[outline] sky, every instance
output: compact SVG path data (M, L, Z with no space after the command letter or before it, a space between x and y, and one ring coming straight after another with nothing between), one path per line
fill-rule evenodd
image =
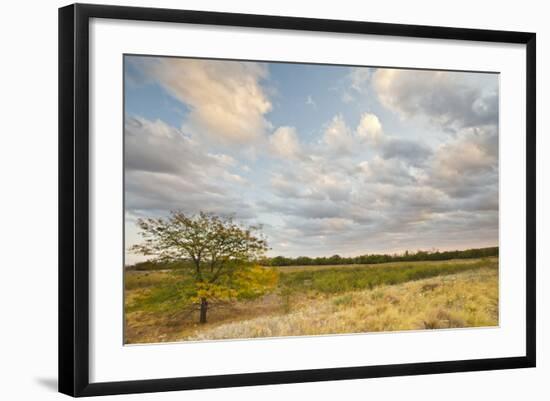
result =
M125 263L130 264L146 259L127 250L140 240L136 220L141 217L161 217L176 209L192 215L202 211L233 217L244 225L261 225L270 247L268 256L352 256L374 253L398 253L406 251L462 249L498 245L498 132L499 74L287 63L272 63L138 56L125 56Z

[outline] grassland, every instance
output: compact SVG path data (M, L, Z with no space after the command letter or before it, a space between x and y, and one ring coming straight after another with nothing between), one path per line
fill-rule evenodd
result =
M180 271L127 271L125 275L126 343L141 343L171 341L306 335L445 328L493 326L498 325L498 258L452 260L441 262L400 262L372 265L298 266L279 267L279 282L275 291L258 299L238 301L221 305L209 311L209 323L197 324L197 311L190 307L184 292L185 279Z

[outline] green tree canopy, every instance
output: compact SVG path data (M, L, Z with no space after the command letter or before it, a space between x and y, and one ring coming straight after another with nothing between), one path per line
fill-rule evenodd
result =
M187 293L191 292L191 299L200 305L200 322L205 323L209 302L229 300L244 297L260 296L276 285L278 275L274 270L263 268L254 263L265 254L268 248L266 239L261 235L259 226L243 226L235 222L232 217L221 217L213 214L201 212L197 215L187 215L180 211L172 211L168 218L154 218L138 219L137 223L144 241L131 247L133 252L152 257L156 262L172 262L182 260L190 261L187 277L191 277L192 288L186 288Z

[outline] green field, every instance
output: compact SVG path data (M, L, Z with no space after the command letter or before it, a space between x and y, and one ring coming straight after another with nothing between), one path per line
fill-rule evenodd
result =
M126 314L125 343L143 343L171 341L306 335L487 326L498 326L498 257L480 259L461 259L445 261L399 262L365 265L284 266L270 268L278 271L278 282L272 292L257 298L249 297L212 306L207 324L197 324L198 312L186 295L186 277L183 270L175 270L125 271L125 310Z

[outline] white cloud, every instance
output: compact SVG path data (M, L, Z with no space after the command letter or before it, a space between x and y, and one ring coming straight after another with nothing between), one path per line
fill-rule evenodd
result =
M346 175L334 168L330 171L324 166L316 166L312 164L301 163L301 164L289 166L285 169L273 174L274 179L271 180L271 184L276 190L277 194L283 197L287 196L304 199L314 204L318 201L331 200L335 202L339 202L349 199L351 193L353 188L353 183Z
M357 68L353 68L349 76L351 83L351 88L360 93L365 93L368 89L368 84L370 80L371 76L371 69L364 67L359 67Z
M454 175L461 175L465 173L469 173L488 168L493 165L493 161L477 143L463 141L459 141L452 144L444 145L437 154L436 163L440 174L450 177Z
M350 72L347 76L349 87L345 88L341 96L342 102L346 103L350 103L354 101L357 96L362 96L366 95L369 91L370 82L372 69L368 67L355 67L357 68L352 68Z
M268 74L267 68L259 64L247 62L234 62L188 59L162 58L148 64L148 71L166 90L190 109L184 126L190 131L208 136L227 143L245 143L256 140L265 134L270 125L265 116L273 107L261 84Z
M189 169L194 163L199 163L205 158L199 155L197 151L198 143L180 130L172 127L160 120L153 121L138 117L131 117L127 116L125 122L125 165L127 169L168 173L177 173Z
M363 113L361 117L360 121L357 127L356 132L357 137L370 143L374 145L379 144L382 139L383 134L383 130L380 121L376 115L371 113Z
M334 174L319 174L312 186L312 192L324 194L329 199L336 202L346 200L350 198L352 188L349 181L345 177Z
M483 127L485 128L467 129L459 131L456 139L440 146L435 153L428 171L427 183L444 190L453 197L462 198L473 196L479 193L495 190L497 200L498 198L498 162L498 136L494 127Z
M420 116L428 119L431 123L445 128L456 129L481 125L496 124L498 120L498 77L493 74L475 74L441 71L386 69L377 69L372 78L372 84L381 103L389 109L395 112L402 118L415 118Z
M377 155L365 164L365 162L360 163L359 167L366 181L384 184L397 185L407 185L415 183L416 180L413 174L411 174L411 168L404 161L397 159L385 159Z
M445 175L461 174L468 173L478 173L485 170L498 168L498 137L492 128L487 127L484 129L480 128L474 129L466 129L460 132L455 140L449 142L441 146L438 150L435 160L436 165L439 172Z
M311 235L318 236L335 235L350 229L350 227L354 224L353 220L347 218L333 217L326 217L328 218L323 218L311 220L302 225L301 231L307 233Z
M323 138L324 144L328 146L332 153L349 153L353 148L353 138L350 131L343 118L342 115L338 114L331 120L325 128Z
M314 108L316 108L316 103L313 99L311 95L308 95L306 101L306 105L310 105L311 106Z
M246 179L239 175L238 174L230 173L226 171L223 174L224 179L233 183L243 185L248 183L248 181Z
M411 140L392 137L383 138L384 140L380 149L382 156L386 159L399 159L409 164L417 166L424 164L429 159L433 152L429 147L419 140Z
M347 104L353 102L354 98L349 92L344 92L341 97L341 100L345 103Z
M180 209L189 213L195 213L201 210L214 212L225 215L236 214L245 219L253 215L252 208L238 196L242 193L242 187L248 181L230 170L238 165L234 158L225 154L208 152L204 145L183 134L181 130L172 127L161 121L151 121L143 118L126 116L125 127L125 194L126 210L130 213L142 213L149 216L175 209Z
M372 169L371 169L368 161L363 161L359 163L358 167L359 171L366 175L364 176L371 177L372 175Z
M280 127L269 137L270 146L274 153L280 157L287 158L294 158L299 156L301 151L301 147L294 127Z
M493 102L489 84L477 85L477 79L440 78L433 72L425 76L401 76L393 70L378 70L374 76L366 69L358 69L338 83L337 97L344 81L350 98L366 100L376 92L382 105L406 119L421 117L436 125L437 141L430 142L408 132L420 132L423 127L416 122L401 125L391 113L379 114L384 120L369 111L357 116L355 107L349 118L360 118L357 125L349 125L337 108L329 121L312 121L307 133L290 126L281 126L273 131L266 119L271 104L261 84L267 73L262 66L251 63L217 63L207 66L186 62L155 66L166 70L169 74L156 80L187 106L185 128L178 129L160 121L127 117L125 130L126 152L126 206L130 216L158 216L175 207L193 214L203 210L225 215L234 213L238 219L264 224L264 230L274 251L288 256L367 253L438 246L458 247L483 244L493 245L498 237L498 128L490 118ZM305 92L293 99L314 107L315 100ZM202 132L212 140L203 141L194 134ZM394 130L405 127L403 132L385 132L390 126ZM365 110L380 109L363 104ZM488 124L475 123L487 118ZM239 144L228 148L227 143Z
M306 190L305 186L298 181L294 179L290 179L286 176L279 172L277 172L272 174L270 181L271 189L275 195L277 195L283 198L301 198L306 196Z
M236 160L232 157L228 155L224 154L209 154L209 156L214 158L215 159L222 165L228 167L232 167L236 165L237 164Z

